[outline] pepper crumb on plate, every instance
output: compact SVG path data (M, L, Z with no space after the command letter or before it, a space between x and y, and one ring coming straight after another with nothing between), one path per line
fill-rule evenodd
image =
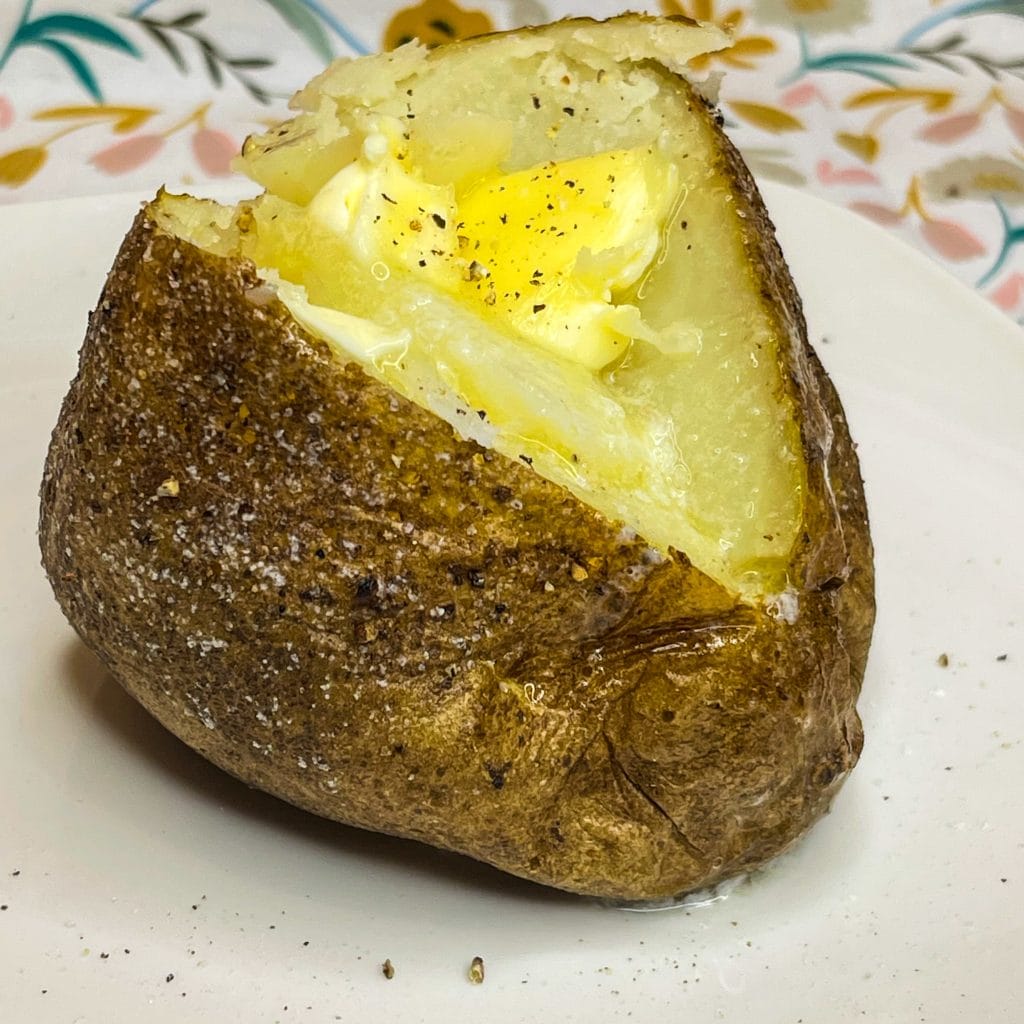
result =
M481 956L474 956L471 963L468 974L469 981L473 984L481 984L484 980L484 962Z
M387 980L392 980L395 974L395 969L390 959L385 959L382 965L382 973Z

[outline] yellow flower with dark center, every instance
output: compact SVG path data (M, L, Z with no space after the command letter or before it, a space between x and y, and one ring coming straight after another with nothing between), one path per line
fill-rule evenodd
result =
M788 28L796 27L812 35L847 30L870 20L870 8L867 0L757 0L754 4L754 16L760 23L784 26Z
M446 43L493 31L494 25L489 16L480 11L466 10L450 0L423 0L418 5L401 9L393 17L385 29L383 44L385 49L390 50L416 39L430 48Z
M770 37L759 35L742 35L740 31L747 14L742 10L735 8L720 16L716 16L714 0L661 0L660 5L663 14L667 16L682 16L705 22L712 22L730 32L735 42L726 49L692 59L688 64L696 70L703 70L716 61L731 67L749 69L754 67L755 60L775 52L776 44Z
M922 179L923 192L931 199L939 201L958 199L989 200L996 196L1008 205L1024 206L1024 163L1017 162L993 156L974 156L955 159L925 172Z

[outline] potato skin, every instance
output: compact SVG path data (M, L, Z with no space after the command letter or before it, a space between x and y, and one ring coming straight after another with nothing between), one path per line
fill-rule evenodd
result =
M838 398L807 342L800 306L753 183L727 144L721 169L735 180L747 213L747 254L767 277L766 301L790 331L785 377L801 411L809 480L805 533L792 563L799 610L794 622L742 605L678 555L663 559L529 468L456 438L447 424L385 389L299 328L246 264L217 258L162 232L143 211L125 240L87 332L78 371L54 432L42 486L40 532L44 566L67 618L125 688L186 743L242 780L320 815L468 854L514 874L574 892L627 901L664 901L755 868L781 852L823 813L861 751L862 731L855 708L874 616L871 544L859 469Z

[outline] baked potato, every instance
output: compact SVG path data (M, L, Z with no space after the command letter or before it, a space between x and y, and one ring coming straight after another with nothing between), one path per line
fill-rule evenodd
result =
M460 852L536 882L619 901L666 901L752 870L784 850L825 811L862 749L857 703L874 618L872 552L859 467L839 399L808 342L799 300L755 185L705 96L685 75L687 60L728 41L717 29L683 20L627 16L601 23L585 19L334 64L294 98L295 118L246 144L239 164L266 191L234 208L163 192L137 215L91 317L75 377L54 431L41 490L42 561L65 615L118 681L174 734L236 777L319 815Z

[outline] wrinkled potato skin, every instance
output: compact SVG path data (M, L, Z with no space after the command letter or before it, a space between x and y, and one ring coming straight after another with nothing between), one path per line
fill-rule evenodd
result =
M185 742L236 777L320 815L465 853L517 875L576 892L623 900L665 900L755 868L781 852L824 812L861 751L862 731L855 708L874 616L871 544L858 464L838 398L806 340L801 308L756 189L724 138L722 168L740 187L749 258L767 277L766 301L791 332L784 377L801 411L809 480L804 537L792 562L800 614L793 625L734 600L680 556L652 563L644 545L523 465L459 440L444 422L392 394L300 329L245 264L215 258L160 232L143 211L126 239L88 329L78 373L61 412L44 472L40 529L44 565L66 616L125 688Z

